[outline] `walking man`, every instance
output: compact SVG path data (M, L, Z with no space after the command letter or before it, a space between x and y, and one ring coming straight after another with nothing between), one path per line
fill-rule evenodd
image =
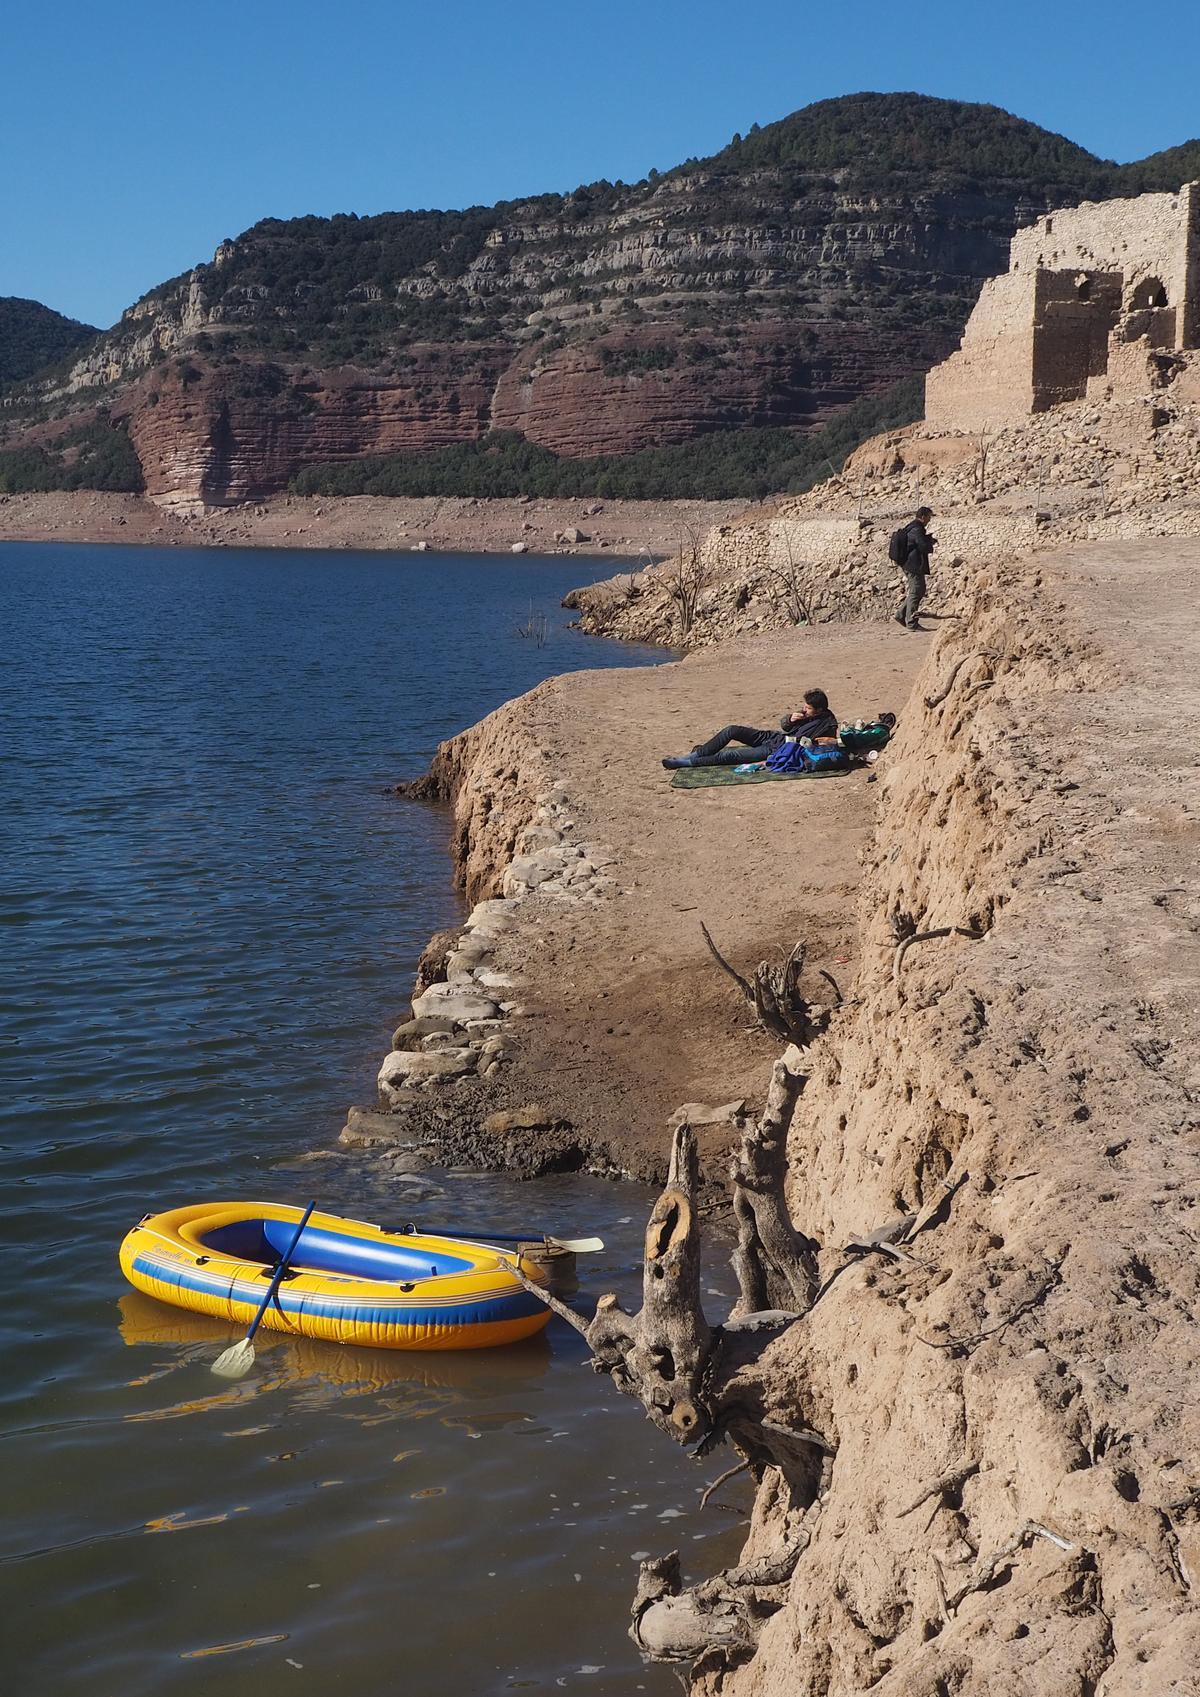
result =
M927 628L918 622L919 609L926 593L927 577L930 567L930 555L937 539L929 535L926 527L933 514L930 508L923 506L918 509L912 522L893 539L894 549L891 556L904 572L906 580L906 592L904 600L894 616L908 630L921 631Z

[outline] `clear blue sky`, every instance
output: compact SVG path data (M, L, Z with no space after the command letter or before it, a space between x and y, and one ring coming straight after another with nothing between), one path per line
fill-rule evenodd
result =
M212 0L192 6L137 0L41 0L6 12L0 126L0 293L33 297L71 315L105 326L146 289L200 260L261 217L477 204L606 177L630 181L715 149L756 121L763 125L815 100L860 90L906 90L997 104L1122 162L1200 135L1200 5L1132 6L1125 0L1008 0L988 9L966 0L853 0L817 5L808 0L606 0L339 0Z

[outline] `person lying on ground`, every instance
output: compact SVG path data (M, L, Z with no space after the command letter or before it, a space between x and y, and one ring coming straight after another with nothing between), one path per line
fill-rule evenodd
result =
M838 722L822 689L806 690L803 697L804 707L782 715L780 730L769 730L733 724L725 726L706 741L696 745L688 756L663 758L662 765L667 769L705 766L742 764L747 760L746 749L753 749L760 760L787 740L830 738L837 736Z

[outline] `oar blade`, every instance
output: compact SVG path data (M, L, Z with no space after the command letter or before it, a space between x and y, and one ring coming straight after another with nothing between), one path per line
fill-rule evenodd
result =
M239 1379L245 1376L254 1364L255 1352L253 1344L249 1339L244 1338L228 1348L213 1362L211 1370L217 1376L230 1379Z
M551 1236L548 1240L552 1245L556 1245L576 1254L596 1253L604 1249L605 1245L603 1239L597 1236L581 1238L567 1238Z

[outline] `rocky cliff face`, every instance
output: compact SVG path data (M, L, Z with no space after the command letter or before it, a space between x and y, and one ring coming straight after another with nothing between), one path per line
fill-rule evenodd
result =
M113 416L125 420L143 467L147 493L161 505L187 512L257 500L282 491L298 466L430 449L480 434L503 351L477 347L451 371L439 363L436 350L423 350L401 374L372 374L349 368L321 372L308 367L238 361L215 364L205 358L173 360L151 370L113 407Z
M956 341L981 280L1003 269L1012 231L1037 213L1075 201L1115 171L1069 143L993 109L935 100L864 95L819 104L734 144L722 154L632 186L599 182L573 192L463 211L265 221L217 250L212 261L148 294L63 377L42 386L37 403L82 408L91 398L123 410L144 463L148 493L169 505L224 505L280 490L302 466L426 450L508 429L562 455L620 454L746 423L808 429L944 357Z

